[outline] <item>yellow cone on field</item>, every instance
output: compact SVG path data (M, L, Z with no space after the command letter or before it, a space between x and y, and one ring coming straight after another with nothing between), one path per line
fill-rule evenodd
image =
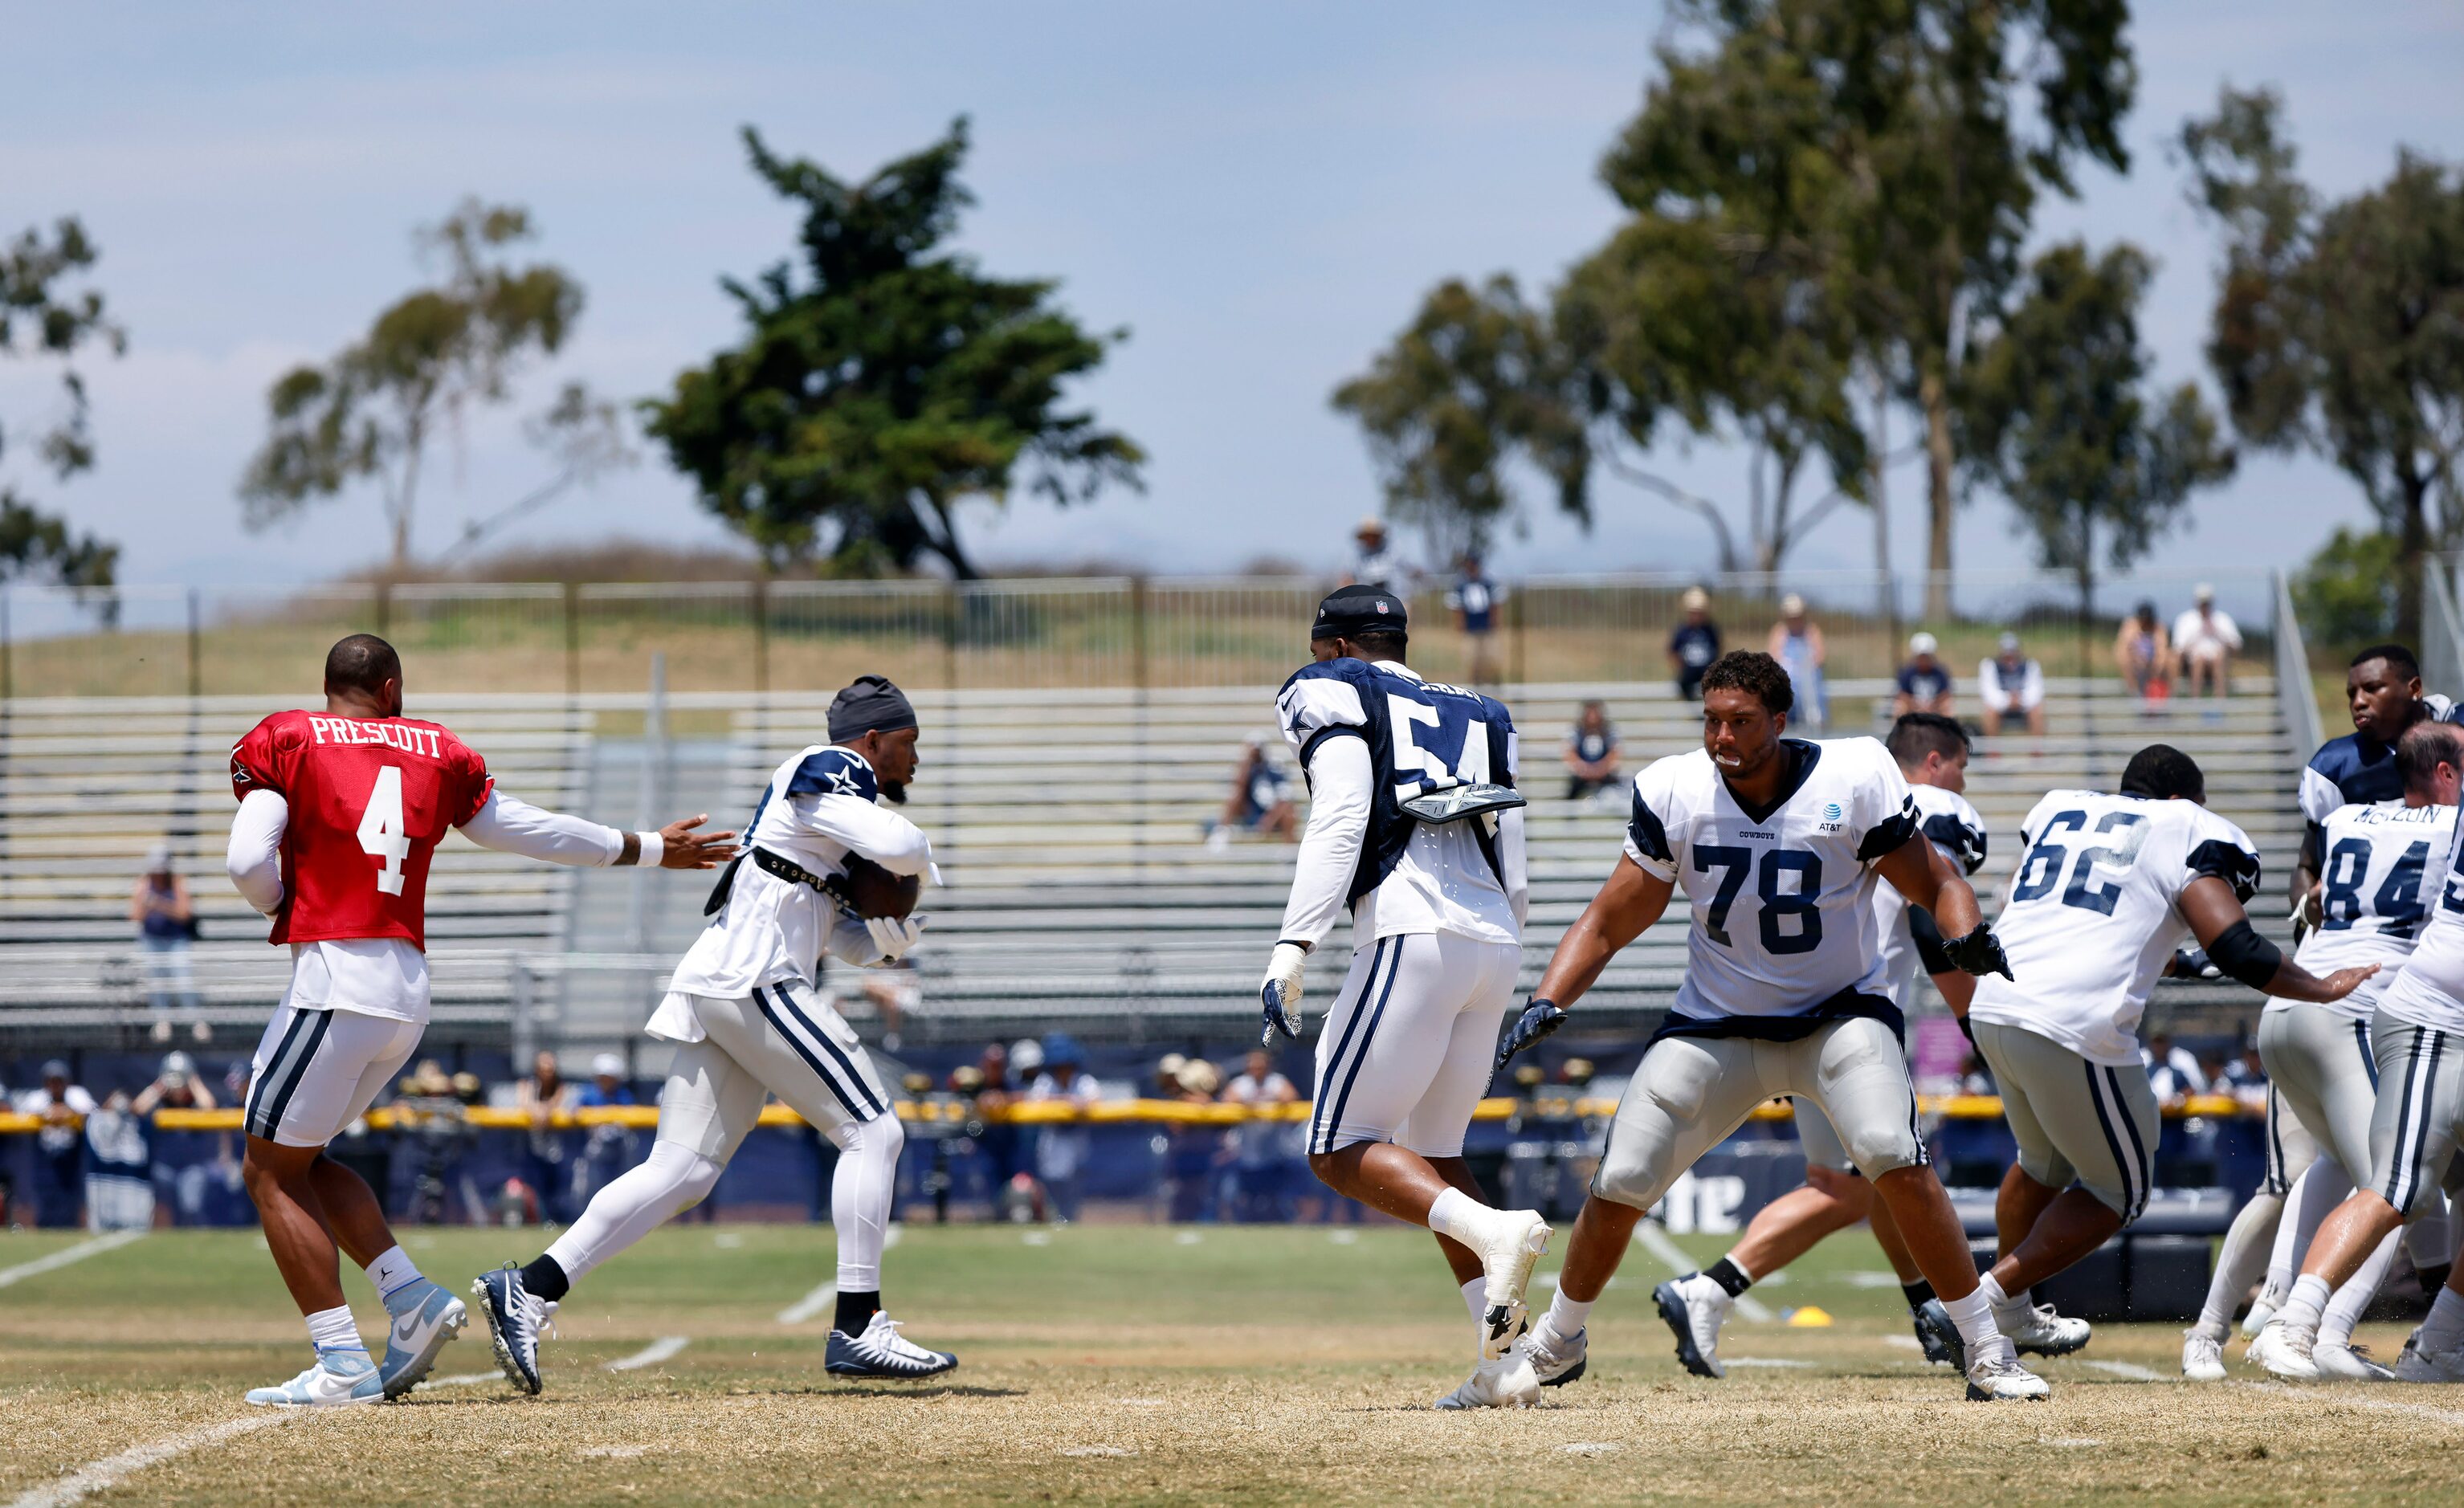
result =
M1785 1322L1789 1327L1831 1327L1834 1323L1833 1318L1824 1310L1817 1306L1808 1305L1792 1310Z

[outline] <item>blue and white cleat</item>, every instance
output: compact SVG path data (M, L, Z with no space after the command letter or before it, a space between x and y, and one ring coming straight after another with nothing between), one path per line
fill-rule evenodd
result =
M249 1390L244 1399L250 1405L263 1407L309 1408L352 1406L380 1403L385 1396L382 1381L371 1358L363 1348L319 1349L315 1364L285 1384Z
M481 1275L473 1285L473 1293L481 1300L496 1359L507 1380L526 1394L538 1395L542 1386L538 1361L539 1340L553 1334L552 1319L558 1304L527 1293L518 1268L509 1263L506 1267Z
M1676 1340L1676 1354L1687 1372L1715 1380L1726 1375L1717 1352L1721 1329L1734 1300L1718 1283L1699 1273L1658 1284L1653 1293L1656 1307Z
M389 1321L386 1352L379 1367L385 1397L389 1401L403 1398L429 1375L442 1349L466 1324L468 1316L465 1304L438 1284L424 1278L404 1287L385 1300Z
M1587 1369L1587 1327L1569 1337L1558 1336L1546 1314L1529 1327L1517 1346L1531 1366L1540 1388L1560 1387L1582 1378Z
M904 1340L899 1333L900 1323L876 1310L862 1335L852 1338L834 1328L828 1336L825 1356L825 1371L840 1377L900 1380L921 1379L946 1373L957 1366L956 1355L929 1350Z

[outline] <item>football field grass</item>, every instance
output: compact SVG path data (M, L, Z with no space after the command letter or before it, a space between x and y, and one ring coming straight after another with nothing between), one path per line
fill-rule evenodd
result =
M433 1383L400 1405L305 1414L249 1410L241 1392L293 1375L308 1358L304 1335L255 1233L160 1233L10 1281L9 1271L77 1247L77 1235L0 1235L0 1503L459 1503L542 1508L580 1502L1171 1501L1862 1502L1951 1505L2163 1500L2168 1503L2448 1502L2464 1495L2464 1388L2279 1387L2239 1368L2233 1384L2194 1388L2177 1381L2178 1331L2166 1326L2104 1327L2082 1356L2043 1365L2056 1395L2043 1405L1966 1405L1955 1377L1921 1362L1877 1248L1859 1232L1835 1239L1755 1295L1771 1317L1731 1321L1724 1382L1685 1376L1648 1298L1668 1266L1639 1245L1594 1316L1590 1375L1526 1412L1434 1413L1425 1406L1467 1372L1471 1327L1426 1235L1389 1228L907 1228L886 1262L891 1311L919 1342L960 1353L961 1369L938 1384L851 1387L822 1370L828 1314L782 1322L832 1271L827 1228L690 1226L664 1229L577 1288L543 1353L547 1392L517 1397L496 1374L480 1320L445 1352ZM479 1269L537 1252L539 1233L440 1230L407 1235L413 1257L459 1293ZM356 1274L345 1286L372 1342L381 1310ZM1780 1317L1802 1305L1828 1312L1829 1327L1791 1327ZM1725 1249L1724 1237L1676 1237L1700 1261ZM2403 1332L2373 1326L2362 1338L2389 1358Z

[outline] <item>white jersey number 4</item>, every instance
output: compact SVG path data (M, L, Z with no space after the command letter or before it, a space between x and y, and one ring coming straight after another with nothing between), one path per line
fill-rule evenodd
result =
M406 882L404 866L412 845L405 830L402 787L402 772L399 766L382 766L356 835L364 852L382 862L376 877L378 887L385 894L401 895Z

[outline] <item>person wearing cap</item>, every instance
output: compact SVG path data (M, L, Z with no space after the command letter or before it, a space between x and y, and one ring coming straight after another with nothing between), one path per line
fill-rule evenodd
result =
M1346 582L1404 595L1411 593L1417 574L1391 544L1386 525L1375 516L1362 519L1353 532L1357 552Z
M2220 696L2228 694L2230 658L2243 647L2243 640L2232 617L2214 604L2215 593L2211 584L2201 582L2194 589L2194 605L2178 616L2171 630L2171 646L2180 663L2185 694L2196 695L2203 677L2211 694Z
M99 1108L95 1098L82 1086L72 1082L68 1062L55 1058L42 1064L40 1086L19 1096L14 1109L41 1122L36 1133L38 1160L35 1181L36 1225L43 1228L73 1228L79 1223L82 1200L84 1147L80 1122Z
M1309 780L1313 802L1283 920L1259 994L1265 1012L1261 1045L1299 1036L1307 960L1349 911L1353 952L1319 1034L1308 1154L1312 1172L1335 1191L1434 1232L1475 1324L1480 1360L1471 1377L1439 1408L1525 1407L1538 1398L1538 1381L1512 1349L1532 1268L1551 1233L1538 1213L1489 1208L1462 1155L1465 1130L1489 1079L1489 1055L1520 968L1529 890L1516 737L1507 707L1480 693L1427 682L1404 663L1409 619L1399 596L1355 584L1322 601L1310 635L1311 661L1287 679L1277 697L1286 738Z
M1507 598L1505 586L1486 578L1480 554L1466 551L1460 560L1458 577L1446 595L1445 603L1465 642L1466 680L1474 687L1494 687L1500 682L1499 666L1494 646L1498 612Z
M1827 647L1821 627L1811 621L1805 600L1796 593L1785 594L1780 602L1780 621L1774 623L1768 638L1768 653L1783 667L1791 681L1796 712L1793 722L1803 732L1818 734L1827 724L1827 688L1825 683Z
M1710 616L1710 597L1702 587L1688 587L1681 599L1682 619L1673 631L1666 650L1680 697L1699 702L1701 679L1708 667L1722 652L1721 633Z
M1080 1213L1086 1169L1092 1151L1092 1128L1084 1122L1055 1122L1041 1126L1035 1148L1036 1172L1045 1191L1053 1218L1058 1222L1074 1222ZM1085 1071L1084 1051L1075 1038L1065 1033L1050 1033L1041 1041L1040 1053L1043 1071L1033 1082L1025 1097L1035 1103L1063 1103L1082 1108L1092 1105L1102 1099L1101 1085Z
M1930 632L1919 631L1911 636L1908 645L1910 660L1897 671L1893 713L1895 718L1920 712L1952 716L1954 704L1952 676L1938 658L1938 643Z
M901 958L920 940L923 920L857 917L832 888L859 859L897 876L937 879L927 836L881 799L901 800L918 767L919 720L908 698L884 676L864 675L837 693L827 711L828 743L808 746L776 768L743 831L744 852L727 866L704 907L710 923L679 964L647 1032L674 1045L649 1156L599 1191L575 1222L535 1260L484 1275L477 1287L507 1377L527 1393L540 1390L537 1343L550 1307L594 1268L711 1193L727 1163L755 1126L771 1092L840 1149L832 1177L831 1214L837 1239L837 1305L824 1363L833 1376L914 1379L950 1370L957 1359L909 1343L880 1306L881 1262L904 1137L890 1093L856 1033L817 987L822 953L863 968Z
M149 1006L153 1018L149 1034L156 1043L167 1042L173 1034L172 1013L175 1007L189 1020L191 1036L200 1043L210 1040L210 1027L196 1015L197 1000L188 952L196 927L193 901L184 878L175 870L170 844L159 841L150 850L132 895L129 914L146 956Z
M143 1124L158 1110L210 1110L218 1107L218 1100L187 1053L175 1050L162 1058L156 1078L135 1095L129 1110ZM216 1163L190 1156L175 1156L153 1164L152 1175L156 1184L168 1191L177 1223L184 1225L202 1223L208 1188L217 1169ZM223 1161L229 1160L226 1145ZM177 1149L181 1144L166 1144Z
M590 1125L575 1168L573 1196L583 1202L632 1166L636 1160L639 1139L634 1127L612 1120ZM628 1080L625 1060L618 1053L602 1051L591 1060L589 1081L577 1086L571 1104L577 1111L636 1105L638 1101Z
M1985 732L1991 736L2003 732L2005 722L2017 718L2033 735L2045 733L2044 679L2039 662L2024 654L2018 634L2006 631L1999 636L1996 655L1980 663L1978 688Z

